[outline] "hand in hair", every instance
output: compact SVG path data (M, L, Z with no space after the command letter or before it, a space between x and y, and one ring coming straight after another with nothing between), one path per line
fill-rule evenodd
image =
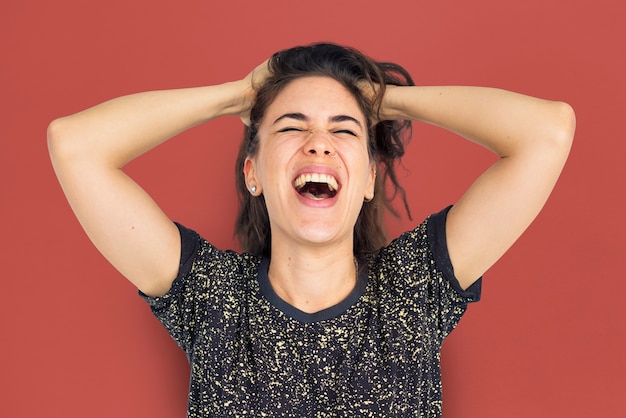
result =
M243 98L245 106L242 106L243 111L239 115L243 123L248 127L250 123L250 109L254 102L258 88L262 85L264 81L270 74L268 63L269 59L265 61L252 70L243 80L247 87L247 91Z
M387 120L405 120L394 107L390 98L393 94L393 90L401 86L390 84L386 84L383 92L383 96L377 111L374 115L376 117L372 123L376 123ZM359 85L361 92L373 103L378 97L381 88L380 84L371 83L364 81Z

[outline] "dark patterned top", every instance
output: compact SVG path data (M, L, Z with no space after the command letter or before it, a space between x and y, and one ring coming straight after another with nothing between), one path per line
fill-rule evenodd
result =
M283 301L273 291L267 275L269 260L246 254L218 250L192 231L180 226L183 247L179 275L166 295L156 298L145 297L157 317L187 354L192 369L187 417L441 417L440 347L444 339L458 323L469 302L479 301L481 280L463 292L454 276L446 248L445 233L446 210L430 217L415 229L402 235L378 253L363 258L356 288L344 301L335 306L313 314L302 312Z

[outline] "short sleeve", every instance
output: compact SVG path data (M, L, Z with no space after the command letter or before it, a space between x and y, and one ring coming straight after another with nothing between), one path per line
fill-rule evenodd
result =
M195 262L201 251L201 239L197 233L177 223L181 240L181 253L178 273L168 292L161 296L155 297L149 297L139 290L139 295L149 304L153 314L157 317L180 347L188 353L193 343L194 327L197 321L196 309L198 296L206 291L205 287L206 281L201 280L201 274L192 274Z
M197 341L200 347L209 344L221 344L219 331L234 325L241 309L240 304L250 285L250 277L257 273L259 260L255 257L228 250L219 250L195 232L177 223L181 239L181 254L178 274L169 291L160 297L149 297L144 294L139 293L150 306L153 313L187 355L191 356Z
M438 329L443 340L456 326L465 312L469 303L480 301L482 286L482 278L478 278L468 289L463 290L454 274L454 270L449 256L446 239L446 219L451 206L429 217L426 224L427 235L432 261L429 273L431 278L432 311L437 313Z
M479 300L481 291L481 279L477 280L469 289L463 290L455 276L448 253L445 235L445 222L449 207L442 211L430 216L413 230L403 234L380 251L381 276L390 288L396 303L401 308L395 308L399 315L411 315L414 328L423 333L434 334L440 343L456 326L465 312L468 304Z
M461 297L466 298L468 302L474 302L480 299L482 283L482 278L478 278L468 289L463 290L455 276L453 267L449 256L446 237L446 223L447 215L452 206L448 207L437 213L430 216L427 225L428 238L435 263L438 269L443 275L453 288Z

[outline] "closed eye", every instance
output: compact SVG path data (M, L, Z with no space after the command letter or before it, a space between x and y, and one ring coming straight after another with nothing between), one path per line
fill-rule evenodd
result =
M281 129L277 131L279 132L283 132L296 131L300 132L304 130L303 129L295 127L286 127Z
M356 133L350 130L346 129L341 129L343 130L338 130L334 131L334 133L339 134L348 134L352 136L357 136Z

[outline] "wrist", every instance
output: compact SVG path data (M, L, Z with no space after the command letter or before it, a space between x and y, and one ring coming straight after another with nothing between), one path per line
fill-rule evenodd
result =
M228 82L218 86L219 91L217 95L221 98L220 111L218 116L240 116L248 112L254 99L254 92L248 83L244 80L237 80L239 81Z
M412 86L403 86L387 85L381 104L380 113L380 120L408 120L413 118L407 113L404 103L404 96L409 93L409 89L415 88Z

